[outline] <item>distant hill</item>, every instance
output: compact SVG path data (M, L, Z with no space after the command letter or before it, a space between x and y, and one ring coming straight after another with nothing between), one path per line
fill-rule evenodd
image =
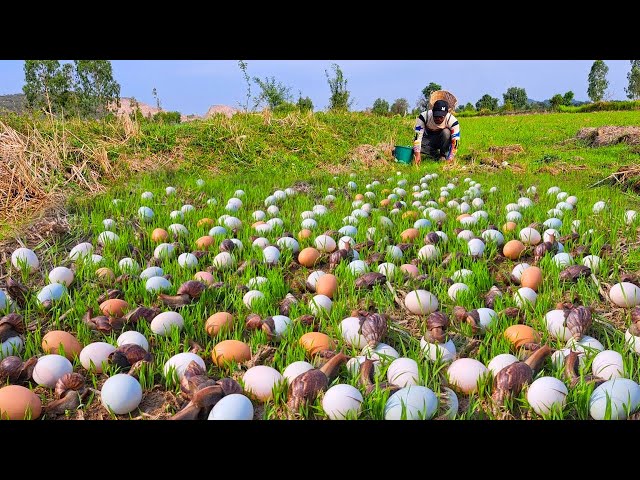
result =
M0 95L0 111L5 110L21 113L24 109L26 104L26 98L24 94L11 94L7 95Z

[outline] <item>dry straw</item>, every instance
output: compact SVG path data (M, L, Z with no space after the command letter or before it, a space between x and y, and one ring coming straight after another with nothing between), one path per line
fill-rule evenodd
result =
M445 90L439 90L431 93L429 100L429 104L428 109L431 109L434 103L439 100L445 100L448 104L450 112L454 112L457 106L457 100L455 96L451 93Z

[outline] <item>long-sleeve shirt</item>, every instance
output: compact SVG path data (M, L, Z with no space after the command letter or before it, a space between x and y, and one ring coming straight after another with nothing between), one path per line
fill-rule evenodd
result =
M414 152L420 152L422 139L426 129L433 133L437 133L445 128L449 129L451 133L451 148L447 156L447 160L451 159L455 156L460 138L460 129L459 122L453 114L447 113L443 122L439 125L434 122L432 109L421 113L416 120L413 148Z

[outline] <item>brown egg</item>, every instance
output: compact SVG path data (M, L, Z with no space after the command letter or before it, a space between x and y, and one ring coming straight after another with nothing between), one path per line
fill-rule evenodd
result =
M201 219L197 222L197 226L199 227L203 227L203 226L207 227L211 227L214 225L214 221L210 218L206 218L206 217Z
M543 280L542 273L539 267L534 266L530 266L522 272L520 282L522 287L528 287L536 291L537 291Z
M415 277L419 275L419 271L417 267L415 265L411 264L405 264L401 265L400 270L408 274L413 277Z
M439 196L438 203L442 204L446 202L447 201L447 197L441 196L440 198Z
M520 241L515 239L509 241L504 245L503 250L503 255L511 260L515 260L519 258L525 249L525 245Z
M412 218L410 219L417 219L418 217L418 213L415 211L408 211L404 213L403 212L402 219Z
M364 195L362 194L358 194L355 196L355 200L364 200Z
M109 299L100 304L100 309L105 316L110 316L118 318L122 317L129 307L129 305L126 301L119 299Z
M101 283L106 284L110 284L115 281L116 276L114 272L110 268L106 267L102 267L97 269L95 273Z
M526 325L513 325L507 328L504 332L504 336L517 348L519 348L523 345L527 343L536 343L540 341L540 338L537 332L532 328Z
M17 385L8 385L0 389L0 418L3 420L24 420L27 415L33 420L37 419L40 415L42 411L42 404L40 399L37 395L27 388Z
M323 350L328 350L334 347L334 343L331 338L327 335L322 333L316 332L309 332L300 337L299 342L307 351L310 355L314 355L319 352Z
M213 237L206 235L208 236L203 236L197 239L195 243L196 243L196 247L200 250L208 250L210 246L214 243L214 241Z
M419 234L419 230L414 228L410 228L405 230L401 233L401 238L403 242L411 242L415 240L418 236Z
M455 219L458 221L459 221L464 218L471 217L471 215L466 213L464 213L460 215Z
M41 343L43 351L48 354L61 354L59 351L60 344L64 350L64 354L67 359L73 360L76 355L78 357L83 348L77 339L71 334L67 332L58 330L54 330L48 332L43 338Z
M380 205L381 207L385 207L389 205L390 203L390 199L384 199L380 201Z
M213 363L220 367L225 364L234 361L238 363L246 361L251 359L251 353L249 345L241 341L235 340L225 340L215 345L212 352L212 357Z
M266 222L262 221L257 221L255 222L251 225L251 229L252 228L256 229L255 228L260 225L266 224Z
M316 284L315 290L317 294L325 295L332 299L337 289L337 278L333 274L327 273L319 277Z
M313 267L319 259L321 255L319 251L315 248L311 247L307 247L300 251L298 257L298 262L302 265L308 267Z
M208 285L212 285L215 281L215 279L211 273L204 271L200 271L195 274L194 277L195 280L199 280Z
M509 221L503 225L503 231L506 232L512 231L516 229L517 228L517 224L514 222Z
M154 229L151 235L151 240L154 242L165 242L168 238L169 236L167 231L161 228L158 228Z
M381 190L381 195L387 195L391 193L391 190L387 188Z
M226 312L219 312L210 316L207 320L205 324L205 328L207 332L210 336L214 336L218 334L222 328L231 328L233 323L233 317L230 313Z
M298 239L301 240L309 238L312 234L311 230L307 229L302 229L298 234Z

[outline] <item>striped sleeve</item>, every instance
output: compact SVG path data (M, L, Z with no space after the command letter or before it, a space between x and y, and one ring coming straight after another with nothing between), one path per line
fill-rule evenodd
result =
M458 120L452 115L450 115L448 128L450 129L451 133L451 147L448 155L447 156L447 160L453 159L455 157L460 139L460 126Z
M420 152L422 139L426 125L426 118L427 112L422 112L418 117L416 121L415 130L414 140L413 145L413 152Z

